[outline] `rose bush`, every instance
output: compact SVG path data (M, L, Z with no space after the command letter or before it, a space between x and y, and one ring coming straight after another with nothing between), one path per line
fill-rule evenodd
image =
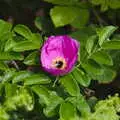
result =
M118 26L120 21L119 12L120 4L119 0L45 0L23 0L2 0L0 3L0 15L2 19L0 19L0 120L102 120L120 120L120 106L119 87L120 53L120 36L119 32L120 30ZM115 93L119 94L114 95Z

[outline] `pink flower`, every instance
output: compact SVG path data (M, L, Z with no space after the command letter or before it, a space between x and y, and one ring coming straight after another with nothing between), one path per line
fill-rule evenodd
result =
M78 42L74 39L66 35L63 35L59 36L50 36L46 41L42 48L41 53L41 63L44 70L52 74L53 75L57 76L59 75L63 75L71 71L75 64L78 58L78 54L79 48L80 47L79 42Z

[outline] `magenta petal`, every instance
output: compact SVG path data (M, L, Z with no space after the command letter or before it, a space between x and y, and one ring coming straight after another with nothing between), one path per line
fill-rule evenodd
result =
M56 76L57 75L63 75L71 71L75 64L78 58L78 53L80 45L79 42L72 38L66 35L62 35L60 36L53 36L49 37L43 46L41 52L41 61L43 69L48 72L51 73L51 74Z

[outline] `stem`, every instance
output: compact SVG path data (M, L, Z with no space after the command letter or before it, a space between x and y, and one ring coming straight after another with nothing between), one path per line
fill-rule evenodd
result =
M42 39L42 43L44 43L45 39L45 32L43 32L41 33Z
M52 86L53 87L55 87L56 84L59 79L59 76L57 76Z

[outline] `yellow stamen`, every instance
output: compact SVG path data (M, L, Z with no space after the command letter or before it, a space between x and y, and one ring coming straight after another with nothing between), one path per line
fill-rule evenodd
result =
M56 68L57 69L64 70L66 68L67 64L64 58L60 57L56 57L52 62L52 67Z

